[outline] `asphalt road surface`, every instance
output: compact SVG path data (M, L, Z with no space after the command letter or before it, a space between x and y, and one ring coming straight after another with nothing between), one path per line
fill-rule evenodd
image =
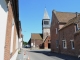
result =
M51 49L37 49L33 50L27 50L27 55L29 56L29 60L80 60L80 58L79 58L72 56L61 54L57 53L53 53L49 50Z

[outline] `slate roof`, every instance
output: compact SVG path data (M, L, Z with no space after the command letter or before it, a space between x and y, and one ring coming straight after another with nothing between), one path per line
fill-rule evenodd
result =
M47 11L45 7L45 9L43 19L50 19Z
M38 39L42 40L42 38L43 34L33 33L31 35L31 39Z
M61 12L53 10L53 12L54 12L56 16L59 21L60 22L64 22L64 23L69 21L71 19L75 17L76 17L76 13L68 12Z

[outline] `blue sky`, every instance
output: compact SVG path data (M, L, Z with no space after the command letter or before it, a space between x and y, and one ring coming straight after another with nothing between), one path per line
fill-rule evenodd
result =
M22 32L22 33L24 36L23 40L27 42L30 38L31 37L31 33L42 33L42 20L44 13L45 5L46 7L46 8L50 18L51 18L52 12L52 10L60 11L65 12L79 12L80 14L80 0L19 0L19 18L21 22Z

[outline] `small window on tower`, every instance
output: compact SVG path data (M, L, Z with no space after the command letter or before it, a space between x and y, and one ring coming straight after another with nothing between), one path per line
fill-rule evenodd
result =
M44 21L44 24L47 25L49 24L49 21Z

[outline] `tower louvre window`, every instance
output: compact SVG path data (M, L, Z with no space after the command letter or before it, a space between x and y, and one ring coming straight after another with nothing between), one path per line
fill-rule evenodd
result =
M47 25L49 24L49 21L44 21L44 24Z

